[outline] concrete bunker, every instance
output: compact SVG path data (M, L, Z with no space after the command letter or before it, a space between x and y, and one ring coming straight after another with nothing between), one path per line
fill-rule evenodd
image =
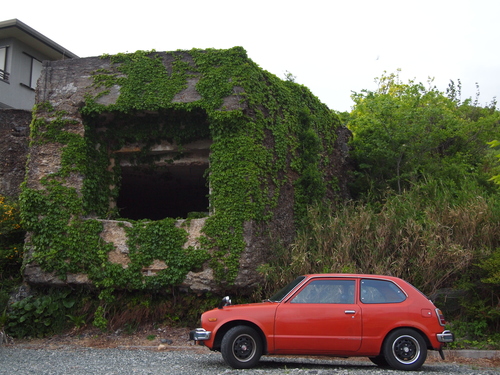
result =
M320 202L338 202L346 196L347 134L336 115L301 85L280 79L257 66L240 46L227 50L200 50L165 52L138 51L134 53L61 61L45 62L39 83L31 131L30 155L21 199L27 231L25 258L25 281L35 284L92 284L104 289L163 289L176 285L198 292L223 292L236 287L249 292L263 281L258 268L271 258L274 242L286 248L294 239L299 216L306 214L308 205ZM191 218L191 212L203 213L201 218Z

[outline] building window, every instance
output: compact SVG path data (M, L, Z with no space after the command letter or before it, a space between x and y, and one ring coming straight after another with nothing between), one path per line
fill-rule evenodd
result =
M40 76L42 68L42 62L34 57L25 53L24 52L25 58L25 63L23 64L25 67L23 75L23 82L22 84L32 89L35 89L37 81Z
M6 46L2 46L4 47L0 47L0 79L6 81L10 80L9 79L9 74L7 71L7 51L8 47Z

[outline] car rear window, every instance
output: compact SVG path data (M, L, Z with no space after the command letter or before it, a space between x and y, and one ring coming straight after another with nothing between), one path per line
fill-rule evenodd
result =
M362 303L368 304L389 303L399 303L405 301L407 297L405 293L395 284L389 281L385 280L363 279L361 282L360 294L361 293L360 299Z

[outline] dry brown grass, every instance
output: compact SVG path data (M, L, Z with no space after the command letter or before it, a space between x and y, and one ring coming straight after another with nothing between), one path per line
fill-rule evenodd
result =
M431 294L439 289L450 285L453 281L495 248L500 246L500 221L485 198L476 196L461 204L454 205L445 201L436 206L402 196L390 197L381 209L374 209L367 205L355 204L347 204L336 211L317 208L309 210L309 227L300 233L295 243L289 251L278 251L266 274L270 287L301 274L332 272L345 272L394 275L407 280L426 293Z

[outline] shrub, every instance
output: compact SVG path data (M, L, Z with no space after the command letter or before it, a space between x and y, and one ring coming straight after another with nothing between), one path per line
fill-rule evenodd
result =
M31 295L11 305L8 310L8 322L6 326L6 332L14 337L40 337L59 332L68 326L66 317L76 303L76 299L69 295L72 293L68 290L51 290L46 294L36 296Z
M0 282L10 278L15 278L19 277L19 270L22 263L23 253L23 246L24 232L21 226L21 221L17 202L12 201L0 194Z

